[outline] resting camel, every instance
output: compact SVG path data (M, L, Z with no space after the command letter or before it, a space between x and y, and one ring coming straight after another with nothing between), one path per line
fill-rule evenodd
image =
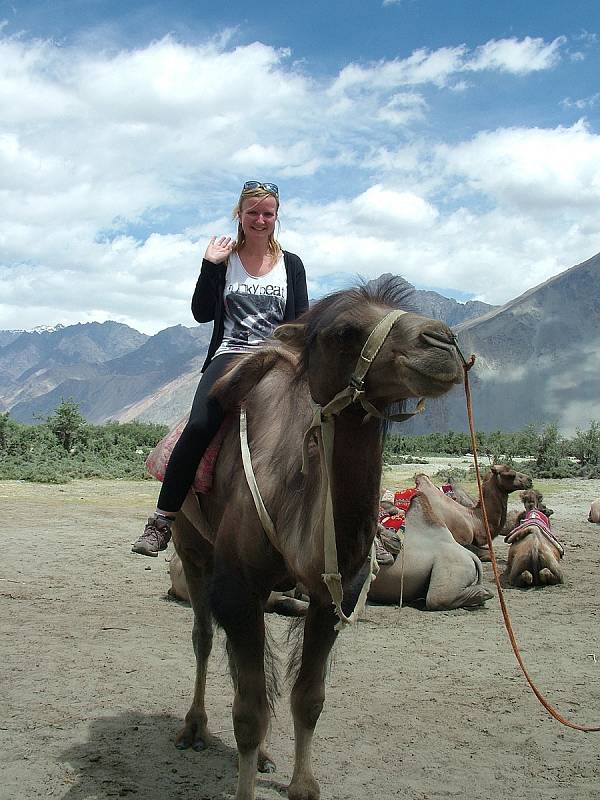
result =
M563 574L559 563L564 554L564 549L551 532L548 517L536 508L535 508L526 512L524 519L504 540L510 544L508 554L507 565L504 575L509 584L516 587L527 588L533 586L555 585L563 582Z
M274 612L286 616L305 616L308 607L308 603L296 595L297 591L283 592L272 591L265 604L265 612L269 613ZM168 591L168 595L178 600L190 603L190 597L181 559L176 551L169 561L169 575L171 582L171 586Z
M482 604L493 595L482 585L482 572L481 563L477 556L459 545L441 521L433 515L429 501L422 495L418 495L418 500L413 499L407 516L402 548L395 562L388 566L380 566L377 578L369 587L368 600L383 604L397 604L401 596L404 603L425 598L427 610L446 610L461 607L471 608ZM265 604L265 611L290 616L305 616L309 603L292 593L272 592ZM189 602L189 594L181 560L176 552L169 562L169 575L172 583L168 592L172 597Z
M482 584L482 564L477 556L458 544L440 518L435 515L430 502L424 494L417 494L412 499L407 513L403 547L393 564L381 567L369 590L368 599L379 603L398 603L401 595L403 601L410 602L424 597L427 610L443 610L464 607L469 608L481 605L493 596Z
M467 508L446 495L433 484L426 474L419 474L415 476L415 486L428 497L435 514L441 518L458 543L468 547L483 548L487 546L487 539L480 500L473 508ZM508 495L515 490L531 488L532 483L531 478L505 465L493 465L483 479L483 495L487 517L492 537L497 536L504 526L506 519Z
M521 492L519 496L524 506L524 510L520 511L511 511L507 513L507 518L504 526L500 533L506 536L516 527L522 523L527 513L537 508L549 518L555 512L548 508L543 502L543 495L534 488Z
M174 542L182 561L195 618L192 636L197 663L193 701L175 743L179 747L201 749L210 742L204 698L207 663L212 644L212 618L224 628L235 692L232 713L239 758L236 800L255 800L256 771L275 768L265 748L274 693L263 611L271 591L303 586L310 598L301 644L291 662L299 664L290 696L295 735L295 763L288 791L288 800L319 800L320 790L310 765L313 733L323 706L328 658L344 618L357 604L353 588L359 573L369 578L381 480L383 436L387 422L375 416L408 398L440 396L462 380L462 366L449 327L411 312L396 311L412 290L403 280L394 278L324 297L293 324L281 326L276 333L279 341L235 362L213 389L225 409L235 413L242 403L246 414L250 455L256 484L272 524L260 519L243 468L237 423L226 432L216 466L213 492L196 498L190 494L173 527ZM332 530L337 549L337 569L325 569L324 529ZM374 347L370 334L376 329L382 345ZM330 592L338 597L335 607Z
M588 517L588 522L600 523L600 500L596 500L591 503L591 505Z

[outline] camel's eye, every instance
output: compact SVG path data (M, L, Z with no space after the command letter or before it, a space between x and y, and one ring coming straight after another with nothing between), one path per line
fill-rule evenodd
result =
M361 328L350 323L344 323L340 325L331 326L324 334L330 342L343 349L354 347L362 346L363 333Z

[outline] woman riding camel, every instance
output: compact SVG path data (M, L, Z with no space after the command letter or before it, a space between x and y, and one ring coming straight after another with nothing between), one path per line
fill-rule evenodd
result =
M282 249L275 237L279 206L279 191L276 184L251 180L245 182L232 217L238 222L237 239L226 236L211 237L205 253L191 305L194 318L201 323L213 321L213 331L201 377L193 402L189 420L173 450L165 473L155 513L149 518L143 533L133 545L132 552L154 556L166 548L171 537L171 526L192 484L202 456L222 423L224 415L218 401L208 395L215 382L238 355L255 351L281 323L293 321L308 308L307 286L304 267L299 257Z

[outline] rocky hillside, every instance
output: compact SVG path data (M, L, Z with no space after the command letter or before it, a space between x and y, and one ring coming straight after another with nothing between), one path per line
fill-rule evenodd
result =
M423 314L444 320L454 327L465 354L475 353L478 359L470 374L476 427L482 430L516 430L530 423L541 425L556 421L565 433L572 433L576 427L587 427L591 419L600 419L600 254L529 290L499 309L478 302L458 303L434 292L416 292L416 305ZM173 422L189 410L210 336L211 326L173 327L149 337L117 323L93 323L39 333L23 333L15 338L0 336L0 411L9 409L13 418L27 422L51 412L63 398L73 397L88 420L98 422L110 419ZM429 402L426 413L401 427L407 434L432 430L467 430L463 389L457 386L446 398Z
M90 422L98 423L108 419L129 420L136 419L170 423L182 416L188 409L200 376L200 372L210 337L211 325L191 327L174 326L149 337L117 322L83 324L29 332L0 330L0 410L9 410L14 419L27 422L50 414L63 398L72 398L79 403L82 412ZM454 323L489 310L492 306L471 302L462 304L433 292L418 291L417 302L422 313Z
M600 253L587 261L575 266L479 318L459 324L455 329L465 356L475 352L477 360L470 374L476 428L483 430L517 430L530 423L542 425L555 422L564 433L573 433L577 427L586 428L593 419L600 420ZM410 423L403 430L414 432L429 430L467 430L463 390L459 386L447 397L431 403L423 418Z
M424 315L435 319L442 320L453 327L461 323L481 316L497 308L481 301L469 301L461 303L453 299L447 298L434 291L417 290L416 295L416 303L420 312Z
M0 410L9 410L15 420L28 422L51 413L63 398L72 398L79 404L85 417L93 423L120 418L129 406L137 404L160 387L195 368L195 360L206 352L210 332L205 325L194 328L175 326L150 337L118 323L107 322L102 325L91 323L103 329L103 337L96 329L88 330L86 325L70 326L54 333L44 334L23 334L7 346L0 348L0 366L6 365L0 385ZM78 336L81 345L79 350L74 343Z

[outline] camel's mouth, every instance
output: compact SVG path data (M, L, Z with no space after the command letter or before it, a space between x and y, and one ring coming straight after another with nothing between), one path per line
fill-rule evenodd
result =
M439 362L430 364L426 363L420 364L411 364L411 369L416 373L426 379L428 386L439 389L440 393L448 391L452 386L462 382L462 370L458 361L451 362L450 360L445 369L440 367Z

